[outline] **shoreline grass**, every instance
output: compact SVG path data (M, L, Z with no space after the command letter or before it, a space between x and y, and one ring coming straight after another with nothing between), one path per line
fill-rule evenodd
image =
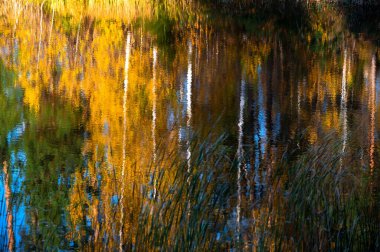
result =
M165 185L163 173L158 184L163 191L160 200L154 201L151 209L144 204L140 215L136 243L132 247L136 250L151 248L167 250L183 250L190 251L197 250L242 249L273 250L277 251L288 250L345 250L378 250L380 245L380 221L378 196L374 190L374 179L367 168L360 165L356 155L349 156L341 153L341 143L336 138L335 133L331 133L319 143L309 147L306 151L295 156L291 154L277 161L275 174L266 178L269 186L259 208L254 207L253 211L258 211L258 215L253 216L247 229L253 230L253 236L249 238L243 234L236 236L234 226L228 225L233 217L236 192L235 184L222 178L229 174L234 174L238 166L238 160L225 159L227 155L226 150L220 152L219 146L224 142L218 141L208 146L205 142L196 155L190 176L186 162L175 166L175 176L171 183ZM209 177L218 183L210 184ZM168 168L164 173L170 172Z

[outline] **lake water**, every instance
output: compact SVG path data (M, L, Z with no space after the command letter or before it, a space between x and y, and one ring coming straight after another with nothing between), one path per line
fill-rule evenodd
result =
M171 21L164 17L147 22L139 21L128 24L122 21L94 18L90 16L66 17L36 11L20 16L17 21L11 15L1 17L0 32L0 153L1 160L0 201L0 242L2 249L37 250L124 250L148 248L180 250L242 248L249 250L261 245L261 221L272 208L281 209L282 203L273 199L281 196L273 179L286 161L289 166L312 147L331 145L331 157L336 157L338 170L357 169L364 173L358 177L370 182L371 193L367 195L376 202L379 173L380 92L379 41L375 34L356 27L343 12L329 8L325 14L312 14L310 20L293 18L295 23L270 18L259 20L247 17L200 15L187 22ZM272 237L264 245L273 250L276 243ZM265 227L276 225L279 220L267 219ZM284 228L277 231L284 235L292 233L291 229ZM278 180L285 185L292 176Z

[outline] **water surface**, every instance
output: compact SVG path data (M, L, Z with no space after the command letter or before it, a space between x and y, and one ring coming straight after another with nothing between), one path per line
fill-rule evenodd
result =
M129 24L121 21L96 19L91 17L65 17L37 12L20 17L17 23L10 17L1 17L0 42L0 145L2 170L0 184L0 242L3 248L17 248L21 250L128 249L152 245L142 238L141 220L152 201L164 202L163 191L167 192L179 177L172 166L173 155L183 162L185 174L196 162L204 139L213 141L223 134L225 138L222 144L225 158L237 160L233 169L222 169L218 166L209 166L219 176L209 178L207 183L216 184L221 182L228 187L222 200L200 211L218 211L213 218L203 220L212 226L206 230L211 247L230 248L242 243L247 250L258 244L255 224L268 209L265 203L275 193L270 182L284 155L299 155L330 136L339 147L341 170L352 160L373 179L375 194L379 165L379 119L380 87L379 48L374 35L355 31L341 12L330 10L323 20L312 20L310 26L298 30L290 24L280 24L270 20L258 22L247 17L198 19L183 26L160 20ZM185 196L177 198L183 208L169 208L174 212L163 218L176 218L188 210L193 217L198 210L190 205L193 199ZM157 176L166 169L167 182L157 186ZM169 247L175 245L168 240ZM187 249L194 249L190 243Z

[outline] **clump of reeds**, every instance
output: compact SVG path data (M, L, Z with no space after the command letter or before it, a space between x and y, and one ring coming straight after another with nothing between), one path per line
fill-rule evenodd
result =
M360 161L359 152L349 154L342 152L342 143L336 140L333 134L323 139L321 144L313 146L304 154L298 157L296 162L282 163L282 168L281 176L277 177L277 200L270 203L273 210L269 215L275 223L270 227L270 239L278 249L315 250L378 250L380 245L380 226L379 203L375 201L376 196L373 192L373 178L369 170L364 167ZM281 202L281 207L275 206L274 202L278 204Z
M218 234L223 228L226 220L224 210L231 192L229 173L230 175L233 168L233 163L228 157L228 148L222 145L224 137L220 137L217 141L211 143L208 139L202 143L192 141L190 151L192 152L191 159L184 159L177 155L168 165L158 166L156 170L160 170L152 180L157 190L156 196L145 202L142 207L139 219L137 234L133 247L138 251L148 249L186 251L202 250L209 251L224 245L218 242Z
M240 242L232 235L227 223L232 214L231 200L236 196L235 180L236 162L229 160L227 150L223 147L221 139L214 144L192 145L193 155L190 168L188 162L177 159L166 167L160 167L161 171L157 177L157 197L145 202L141 209L138 226L137 234L131 247L140 250L149 248L167 250L214 250L230 248L241 249L248 245L259 250L372 250L379 250L380 226L379 204L374 190L374 180L370 173L358 160L359 154L346 153L342 152L342 143L336 140L335 134L331 134L319 143L310 147L302 154L293 155L289 154L286 159L277 160L275 176L269 180L267 192L258 209L259 215L251 223L250 230L255 230L253 240L244 240L244 233Z

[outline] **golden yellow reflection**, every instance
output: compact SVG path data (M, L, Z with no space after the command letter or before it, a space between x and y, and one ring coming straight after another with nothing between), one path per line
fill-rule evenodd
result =
M242 224L246 218L260 219L270 206L282 206L278 199L266 198L262 207L248 208L249 202L263 198L266 176L270 176L288 140L305 130L307 144L315 144L334 129L343 141L342 153L349 153L359 133L352 125L358 125L368 132L368 140L359 140L359 148L368 148L368 158L371 171L375 166L375 132L378 127L376 116L378 105L376 98L376 58L373 47L342 32L342 20L338 20L331 29L345 40L334 49L312 50L309 42L287 37L281 39L275 35L235 34L227 30L219 32L200 17L192 24L186 24L187 31L175 33L167 47L159 43L159 35L143 26L138 28L118 19L99 19L98 5L105 9L106 17L126 13L128 22L144 9L151 9L150 1L140 2L137 9L131 8L133 1L121 1L110 7L101 1L93 0L79 13L69 13L70 10L77 10L61 1L47 2L52 10L51 15L32 7L33 18L27 18L14 5L9 7L13 14L1 21L0 47L3 52L1 56L7 67L17 74L15 85L23 90L22 103L37 117L47 111L49 106L67 106L69 110L80 111L80 122L68 122L83 130L81 149L81 162L70 175L70 186L66 204L68 230L65 239L79 243L83 237L88 237L84 247L102 249L117 248L121 251L136 243L139 209L159 199L161 190L170 190L157 187L156 177L172 160L160 160L162 151L179 154L191 168L194 157L190 139L197 134L202 138L211 131L216 135L227 132L231 137L229 145L237 150L239 169L233 176L237 189L236 202L230 203L236 218L235 235L245 243L249 238L243 231ZM311 28L322 33L320 44L326 46L335 34L324 26L319 16ZM266 222L271 227L282 220L270 219ZM259 232L259 227L244 227L254 233ZM250 167L242 161L249 153ZM168 184L176 178L169 173ZM74 117L69 112L63 112L69 119ZM275 29L270 22L265 28ZM353 106L360 106L363 115ZM254 237L254 244L260 242ZM168 1L169 7L175 3Z

